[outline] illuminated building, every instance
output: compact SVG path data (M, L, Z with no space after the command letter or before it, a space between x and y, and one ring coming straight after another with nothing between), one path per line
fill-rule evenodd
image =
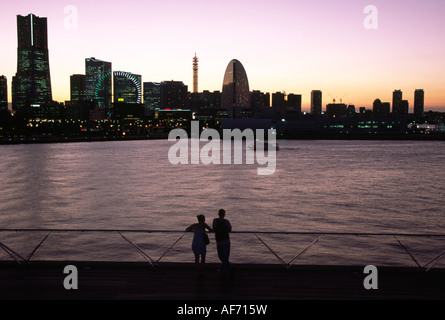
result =
M28 17L17 15L18 46L17 51L17 71L12 80L12 105L14 110L27 112L31 106L35 107L52 101L52 96L49 63L48 45L47 36L47 18L41 18L29 13Z
M160 108L160 103L161 85L160 83L152 82L144 82L143 85L143 93L144 103L145 113L148 113L158 108Z
M332 118L343 117L347 115L347 105L343 103L331 103L326 105L326 112L327 116Z
M252 109L257 110L258 110L264 107L265 105L265 94L262 92L258 90L253 90L250 95L250 102Z
M250 98L249 85L247 75L245 70L242 64L238 60L233 59L228 64L224 75L221 102L221 106L226 109L230 112L233 112L232 116L234 117L242 111L241 109L245 109L250 108Z
M188 97L188 86L181 81L165 81L161 83L160 90L160 108L167 109L183 109L187 107Z
M127 72L117 71L113 71L114 95L114 103L121 102L142 104L142 94L141 75L138 75Z
M206 107L211 107L211 108L215 107L219 108L221 105L221 95L220 91L215 91L211 92L207 90L204 90L202 93L203 106Z
M84 101L86 98L86 96L85 75L77 74L70 76L70 101Z
M102 61L93 57L91 58L86 58L85 60L86 76L85 80L86 92L86 100L96 100L98 103L100 108L107 108L111 107L112 97L112 67L111 62Z

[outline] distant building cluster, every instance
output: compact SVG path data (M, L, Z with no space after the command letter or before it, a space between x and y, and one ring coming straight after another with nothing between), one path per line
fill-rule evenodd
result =
M396 130L402 132L408 128L418 128L418 124L432 121L441 128L443 115L424 112L424 92L421 88L414 91L414 113L409 114L409 105L401 90L394 90L392 103L375 99L372 110L345 104L334 100L323 109L323 95L320 89L311 92L309 113L302 112L302 94L278 92L272 94L250 89L246 71L241 62L235 59L229 61L224 74L221 91L198 91L198 58L195 54L192 60L193 82L192 93L182 81L143 82L141 75L125 71L112 71L112 63L91 57L85 59L85 73L70 75L70 100L63 103L53 101L52 96L48 49L47 20L31 13L27 16L17 16L18 47L17 71L12 80L12 115L8 109L7 80L5 76L0 76L0 137L59 134L67 137L91 135L112 136L145 136L168 132L172 127L188 127L192 119L202 121L202 127L222 128L224 120L237 120L245 126L249 119L270 119L269 124L290 135L306 132L332 131L339 132L367 131L371 132ZM8 126L8 121L15 124ZM23 129L17 130L21 124ZM370 124L368 117L373 119Z

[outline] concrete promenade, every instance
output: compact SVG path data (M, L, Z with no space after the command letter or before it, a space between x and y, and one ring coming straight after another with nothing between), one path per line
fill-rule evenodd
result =
M172 263L164 263L154 267L146 263L88 262L63 261L59 262L34 262L20 265L14 262L0 262L0 299L5 300L165 300L175 301L184 300L223 300L228 301L251 300L376 300L414 300L445 300L445 269L432 269L427 272L421 269L407 268L378 267L378 288L374 290L365 290L363 282L367 275L364 271L364 266L293 266L287 269L280 265L234 265L234 275L223 280L219 276L217 269L220 264L208 264L203 278L196 278L194 264ZM78 289L64 289L64 280L70 274L64 274L65 265L75 265L78 272Z

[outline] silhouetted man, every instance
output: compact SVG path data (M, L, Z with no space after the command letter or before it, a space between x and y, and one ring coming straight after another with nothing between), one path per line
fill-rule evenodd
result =
M221 276L224 277L227 270L231 270L231 265L229 261L230 251L230 239L229 234L232 230L232 227L230 223L225 217L225 209L220 209L218 213L219 217L213 220L213 229L215 233L215 239L217 244L217 248L218 256L222 263L221 272Z

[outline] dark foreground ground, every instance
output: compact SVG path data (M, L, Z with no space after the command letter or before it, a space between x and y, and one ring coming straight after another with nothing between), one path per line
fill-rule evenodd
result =
M25 265L6 262L0 264L0 299L5 300L165 300L173 301L208 300L240 301L283 300L354 300L381 299L401 300L414 299L441 300L445 299L445 269L432 269L428 271L412 268L377 267L377 289L365 289L364 280L369 275L364 273L364 267L320 266L294 266L288 269L278 265L234 265L234 276L221 279L217 270L220 265L207 265L204 278L196 278L194 264L166 263L153 267L146 263L70 262L35 262ZM63 273L66 265L75 265L77 270L78 289L65 289L64 282L73 277L74 273Z

